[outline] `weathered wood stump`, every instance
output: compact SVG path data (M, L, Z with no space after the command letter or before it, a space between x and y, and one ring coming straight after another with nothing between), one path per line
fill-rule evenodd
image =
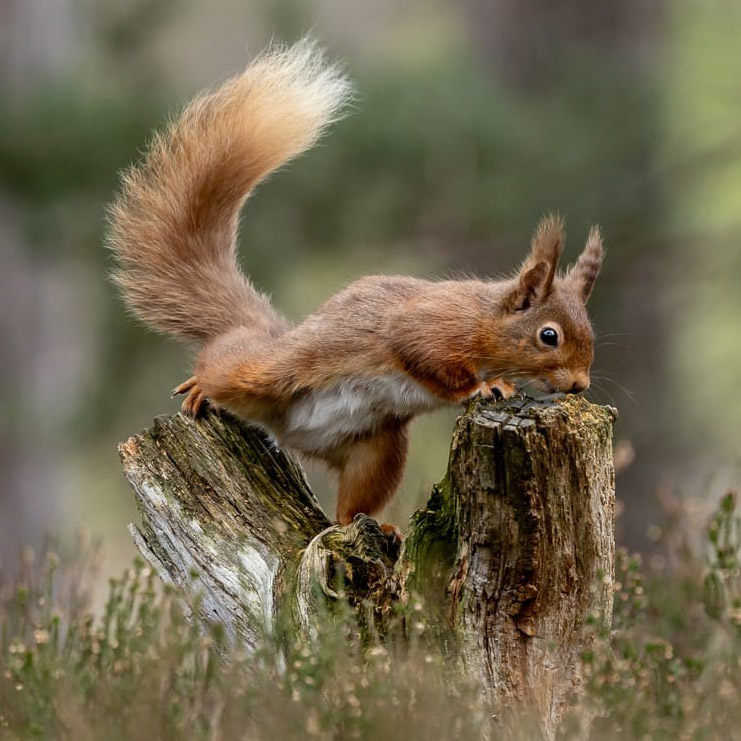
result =
M497 404L476 401L456 423L447 475L434 490L427 507L413 515L400 554L394 553L374 520L361 515L348 527L332 526L309 489L300 466L257 429L213 412L195 422L180 415L157 419L153 427L119 446L125 472L135 491L142 522L129 528L140 551L165 580L201 597L196 603L203 619L222 623L228 634L253 648L277 623L310 634L316 614L337 599L338 574L350 603L363 606L363 619L381 624L395 601L417 594L423 597L433 631L452 657L478 678L505 718L511 711L530 713L546 738L552 738L569 696L579 688L579 657L595 636L595 620L609 623L612 605L614 480L612 460L613 409L573 397L536 401L518 398Z

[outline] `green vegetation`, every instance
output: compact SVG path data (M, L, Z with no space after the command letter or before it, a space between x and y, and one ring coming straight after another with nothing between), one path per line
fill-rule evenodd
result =
M38 562L26 551L18 579L0 586L0 737L126 738L233 737L264 738L478 738L488 730L495 710L485 705L471 680L454 674L426 634L423 604L416 603L400 613L385 645L361 639L349 607L323 622L312 638L266 637L263 648L252 656L225 645L217 625L205 632L187 619L188 608L169 587L160 588L154 573L139 560L121 578L110 581L108 600L98 619L91 615L85 589L95 577L96 549L78 547L69 558L61 559L47 546ZM584 658L585 693L564 722L563 737L572 738L591 720L594 738L726 738L741 727L741 513L736 493L725 495L707 529L707 558L678 554L672 572L643 574L639 558L618 553L612 634L603 636Z

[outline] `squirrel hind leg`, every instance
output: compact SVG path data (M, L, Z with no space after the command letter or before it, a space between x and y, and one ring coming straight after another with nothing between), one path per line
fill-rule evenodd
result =
M340 525L349 524L357 514L363 513L373 517L391 498L400 484L406 460L408 445L406 422L398 421L369 438L353 443L348 452L347 458L340 470L337 506L337 519ZM387 525L384 533L388 536L392 535L391 528L400 537L398 529Z

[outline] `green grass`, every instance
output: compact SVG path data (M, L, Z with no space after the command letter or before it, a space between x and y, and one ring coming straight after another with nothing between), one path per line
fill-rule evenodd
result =
M263 647L251 656L225 644L217 627L205 632L187 619L187 607L171 589L162 587L150 569L139 560L119 579L110 581L108 599L98 619L91 616L86 590L95 580L96 548L81 547L62 559L48 545L37 559L25 552L18 578L0 583L0 738L289 738L474 739L491 732L493 708L487 706L473 681L456 674L426 636L423 607L417 603L391 631L385 645L362 639L349 609L321 622L312 639L265 638ZM583 658L584 692L563 722L562 737L573 738L591 721L591 738L731 738L741 733L741 521L736 494L727 494L707 527L707 555L684 554L670 571L643 573L640 560L619 551L616 566L616 595L612 632L601 638Z

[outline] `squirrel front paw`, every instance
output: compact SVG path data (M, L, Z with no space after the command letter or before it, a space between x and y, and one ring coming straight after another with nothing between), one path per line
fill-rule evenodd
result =
M485 381L480 383L476 388L474 392L469 398L475 398L477 397L485 399L504 400L509 398L516 393L517 389L512 383L501 378L490 381Z
M186 381L175 388L172 393L173 397L177 395L186 394L181 406L181 411L188 416L198 417L207 401L197 380L197 376L193 376Z
M489 381L490 395L499 400L504 400L508 399L516 393L517 389L514 385L505 379L500 378L490 382Z

